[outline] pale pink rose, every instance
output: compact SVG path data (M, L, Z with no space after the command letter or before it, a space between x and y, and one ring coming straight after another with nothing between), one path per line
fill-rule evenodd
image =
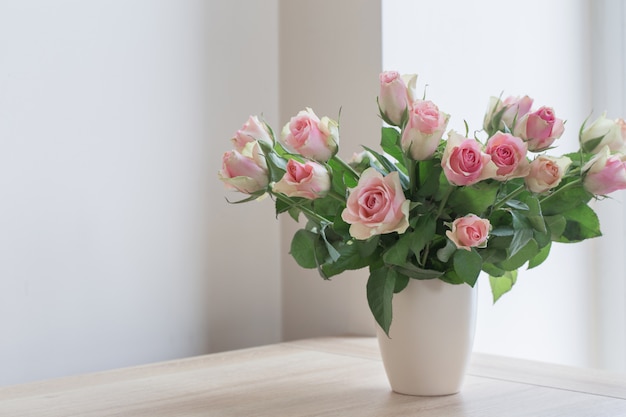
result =
M302 163L290 158L286 166L286 171L281 180L273 185L273 191L281 193L289 197L300 197L308 199L314 199L325 196L331 187L330 176L325 167L318 163L311 161Z
M586 173L584 177L583 184L586 190L595 195L606 195L618 190L626 189L626 155L620 154L611 155L609 147L605 146L601 151L592 158L583 168L583 172Z
M471 185L482 180L495 177L497 171L497 167L491 160L491 156L483 152L480 145L476 140L463 137L452 130L449 135L442 159L441 163L446 177L451 184L459 186Z
M469 214L455 220L452 224L451 230L446 231L446 236L455 244L458 249L464 249L470 251L472 247L485 247L491 226L488 219L483 219L473 214Z
M483 126L485 130L489 131L490 126L494 117L501 111L503 110L499 126L494 126L495 128L502 129L505 127L512 131L516 123L522 117L530 111L533 103L533 99L526 95L527 96L519 97L510 96L502 100L496 97L491 97L487 112L486 113Z
M569 158L564 156L558 158L542 155L539 156L530 163L530 170L527 176L524 178L526 186L531 192L539 194L544 193L558 186L567 170L572 162Z
M436 151L447 125L450 116L438 110L440 109L433 102L425 100L416 100L411 104L407 123L402 133L401 144L403 150L408 153L413 160L420 161L430 159Z
M297 153L307 158L322 162L326 162L337 152L339 136L338 135L338 123L326 117L319 119L312 109L306 107L306 110L301 111L284 126L282 133L281 140L286 149L292 152Z
M244 148L243 153L236 150L229 151L223 154L222 163L222 168L218 173L219 179L223 181L227 187L232 188L244 193L251 194L266 188L269 182L268 171L265 159L260 153L258 143L254 142Z
M611 152L620 152L626 150L626 125L623 119L611 120L606 118L606 114L603 114L582 130L580 137L581 146L586 152L596 153L601 150L604 146L608 146Z
M382 115L395 126L400 126L403 116L409 105L413 100L414 91L417 75L413 74L402 76L396 71L386 71L381 73L379 77L380 81L380 92L378 98L378 104Z
M562 120L555 117L553 109L545 106L540 108L536 111L523 116L516 125L514 131L515 136L517 136L528 142L528 149L534 152L538 152L549 148L552 143L564 133L564 124Z
M405 198L398 173L393 172L384 177L375 168L368 168L362 174L356 187L352 188L341 216L343 220L351 225L349 231L350 235L356 239L363 240L375 235L384 234L393 232L404 233L409 226L408 219L410 201Z
M261 122L257 116L250 116L241 129L237 131L232 141L236 150L241 151L247 144L255 141L259 141L265 143L270 146L273 146L273 140L269 130L265 123Z
M525 177L529 171L529 163L526 157L527 149L526 143L521 139L510 134L497 132L488 140L485 152L491 156L491 159L498 168L494 178L501 181L513 178Z

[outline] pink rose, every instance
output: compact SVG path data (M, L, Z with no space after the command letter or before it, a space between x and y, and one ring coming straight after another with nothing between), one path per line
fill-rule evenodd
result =
M508 129L512 130L517 121L522 117L529 112L533 103L533 99L526 95L522 97L517 97L509 96L504 100L491 96L489 106L484 119L484 129L489 132L492 120L502 110L502 114L499 126L493 126L497 129L502 129L506 126Z
M324 116L321 121L314 112L309 107L305 110L301 111L286 124L282 131L282 144L291 152L298 153L306 158L312 159L321 162L326 162L337 152L338 144L338 123Z
M524 115L516 125L514 130L515 136L520 137L528 142L528 149L534 152L538 152L546 149L558 138L564 133L564 125L562 120L555 117L553 109L545 106L534 112Z
M380 91L378 99L378 103L381 113L385 119L395 126L400 126L403 116L409 105L413 100L413 90L418 76L414 74L402 76L396 71L386 71L380 74Z
M488 219L483 219L473 214L469 214L455 220L452 224L451 230L446 231L446 236L455 244L458 249L464 249L470 251L472 247L485 247L491 226Z
M223 181L227 187L232 188L244 193L251 194L266 188L269 182L267 165L265 160L259 151L259 146L257 142L253 142L251 145L247 146L240 152L236 150L230 151L223 154L222 163L222 168L218 173L219 179Z
M349 231L350 235L356 239L363 240L375 235L395 232L404 233L409 226L408 219L410 201L406 199L397 172L393 172L384 177L375 168L368 168L362 174L356 187L351 190L344 209L341 216L343 220L351 225Z
M524 179L527 187L531 192L540 194L548 191L556 187L560 184L562 178L572 162L569 158L564 156L558 158L542 155L530 162L530 170L528 174Z
M432 157L436 150L449 120L449 115L439 111L438 107L430 101L422 100L417 100L412 103L408 117L408 121L402 133L401 144L404 151L409 153L412 159L417 161L426 160Z
M492 178L496 175L497 167L491 160L492 157L482 152L480 144L475 140L464 137L451 130L444 152L441 163L446 177L451 184L459 186L470 185L488 178Z
M626 155L620 154L611 155L609 147L605 146L601 151L592 158L582 169L585 173L583 184L586 190L595 195L605 195L621 189L626 189Z
M328 192L330 188L330 176L325 167L318 163L310 161L302 163L290 158L286 166L286 171L280 181L273 185L273 190L289 197L302 197L308 199L314 199L325 196Z
M232 140L236 150L241 152L244 147L249 143L256 141L259 141L268 144L269 146L273 146L273 141L270 132L265 123L261 122L257 116L250 116L241 129L236 132L235 136Z
M510 134L497 132L488 140L485 152L491 156L491 159L497 167L495 179L500 180L505 180L513 178L524 177L529 172L529 163L526 157L527 149L526 143L521 139Z

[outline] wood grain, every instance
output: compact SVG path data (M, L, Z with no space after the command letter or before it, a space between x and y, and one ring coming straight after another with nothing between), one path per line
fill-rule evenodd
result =
M460 394L442 397L413 397L391 393L378 353L376 340L372 338L325 338L298 341L197 357L105 372L0 388L0 416L82 417L109 416L178 416L405 416L410 415L446 417L456 416L504 417L527 416L604 416L617 417L626 416L626 376L601 372L479 354L475 354L464 388Z

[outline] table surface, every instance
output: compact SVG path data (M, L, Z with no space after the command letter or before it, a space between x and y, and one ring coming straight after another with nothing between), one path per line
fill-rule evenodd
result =
M389 389L375 338L323 338L302 340L134 367L0 388L0 416L59 417L132 416L273 416L435 416L440 417L478 416L482 417L549 416L600 416L615 417L626 416L626 375L474 353L462 393L439 397L416 397L397 394Z

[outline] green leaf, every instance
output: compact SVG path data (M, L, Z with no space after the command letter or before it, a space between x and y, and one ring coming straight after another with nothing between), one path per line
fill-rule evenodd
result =
M353 177L353 175L347 172L344 172L343 176L343 180L347 188L353 188L357 186L358 182L358 180Z
M556 215L552 216L548 216L544 217L546 225L550 232L551 238L554 241L559 241L565 230L567 223L566 218L562 215Z
M490 276L490 284L492 292L493 298L494 303L504 294L510 291L516 282L517 276L517 269L512 271L506 271L503 276L498 277Z
M496 277L500 277L504 275L507 271L504 270L495 266L494 264L485 262L483 260L482 270L491 276Z
M448 204L453 210L461 216L471 213L481 216L492 206L496 198L499 186L495 183L482 182L471 186L459 187L449 196Z
M453 264L454 270L461 280L473 287L475 284L482 268L482 258L478 253L473 250L469 251L462 249L458 249L453 256Z
M410 233L410 249L415 255L419 259L421 251L425 248L427 244L431 242L436 232L436 220L433 215L424 215L418 217L416 225L414 227L414 232Z
M403 160L404 156L403 152L400 146L400 132L396 128L388 127L383 127L381 133L381 148L388 154L394 158L399 161Z
M401 162L395 162L390 160L385 156L375 151L370 148L364 146L363 148L371 153L383 167L384 171L382 174L385 175L392 172L399 172L399 178L403 188L407 189L409 185L409 180L406 169Z
M449 270L439 278L445 282L450 284L459 285L464 283L464 280L453 270Z
M380 235L376 235L366 240L354 240L354 244L358 252L359 256L364 257L368 257L372 255L378 247L378 244L380 239Z
M267 163L267 167L269 172L270 181L275 182L279 181L285 174L286 170L287 159L282 157L273 150L271 146L263 142L260 141L258 142Z
M541 207L542 213L546 216L561 214L583 204L587 204L593 197L593 195L584 189L582 182L571 184L569 184L580 180L575 177L567 181L563 181L560 186L549 195L541 200ZM558 191L566 186L569 187L561 192Z
M371 311L376 321L388 336L392 318L392 300L395 287L397 272L389 268L381 268L370 271L369 278L366 287L368 303Z
M290 207L288 210L288 213L292 219L296 222L299 222L299 218L300 210L294 207Z
M538 246L535 240L531 239L530 241L513 256L511 256L505 260L495 265L501 268L508 271L516 270L523 265L530 259L537 255L539 251Z
M324 262L320 262L320 272L323 277L329 278L339 274L347 270L354 270L363 268L374 263L376 257L373 253L371 256L365 257L361 256L359 252L359 247L353 241L348 241L346 244L342 242L336 245L335 249L339 252L339 256L336 260L328 259Z
M528 205L517 200L510 200L505 203L506 206L519 210L529 210L529 206Z
M327 167L328 167L331 174L331 186L333 191L340 195L346 195L346 187L352 187L355 185L347 185L346 180L352 177L345 172L345 168L336 160L331 158L327 163Z
M326 229L328 225L326 225L321 228L320 235L322 238L324 242L329 255L333 262L337 261L341 255L329 241L326 235Z
M318 264L316 257L316 252L318 253L323 250L323 243L319 240L319 235L310 231L303 229L299 229L294 235L291 244L290 253L296 261L301 267L309 269L316 268Z
M439 249L436 254L437 255L437 259L444 263L447 263L452 256L457 250L456 246L453 242L448 239L445 246Z
M406 263L401 266L394 266L393 268L397 270L400 273L414 279L418 279L423 280L439 278L443 275L443 272L435 270L424 269L414 265L410 263Z
M533 237L533 230L528 228L523 228L519 229L514 229L513 240L512 238L511 245L509 251L509 256L512 257L516 255L522 248L524 248Z
M395 244L385 251L383 255L383 260L386 265L404 265L407 261L408 256L411 243L411 236L405 233L397 240Z
M398 274L396 278L394 289L394 293L397 293L401 291L406 288L410 279L410 278L404 275L400 274Z
M417 166L419 181L419 186L417 192L418 197L428 198L435 195L437 193L440 186L440 180L443 170L440 163L439 163L434 159L423 161L418 162Z
M585 203L574 208L562 213L566 221L566 225L562 237L556 240L559 242L576 242L595 237L601 236L599 220L595 212L589 207Z
M528 208L528 209L525 215L528 220L529 224L536 230L542 233L546 233L547 231L540 203L537 197L527 192L526 192L519 196Z
M496 236L500 237L507 236L513 236L514 232L514 229L510 227L497 227L492 230L489 234L491 235L489 236Z
M479 249L478 251L481 256L483 260L483 265L487 264L496 264L504 261L507 257L506 248L495 248L489 247L485 249ZM483 271L490 273L490 272L486 270L484 266L483 267Z
M528 269L534 268L542 263L547 259L550 252L551 247L551 243L550 243L543 247L542 247L537 255L529 260Z

